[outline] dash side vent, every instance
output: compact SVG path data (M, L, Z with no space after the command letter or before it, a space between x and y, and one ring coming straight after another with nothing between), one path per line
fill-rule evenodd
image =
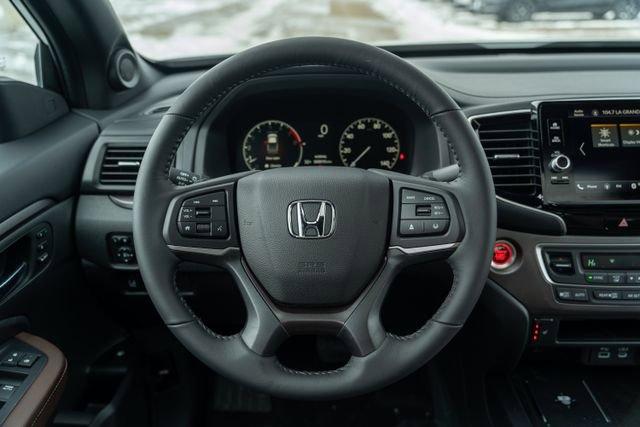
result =
M538 199L541 193L541 173L538 131L532 126L531 113L527 112L513 112L496 115L478 116L470 120L481 142L490 166L497 194L505 198L522 202L528 202Z
M105 150L101 165L99 182L105 185L134 186L135 185L140 165L146 148L145 146L123 145L108 145Z

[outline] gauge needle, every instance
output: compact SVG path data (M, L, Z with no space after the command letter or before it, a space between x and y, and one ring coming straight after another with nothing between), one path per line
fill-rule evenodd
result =
M350 163L350 167L355 167L357 163L361 158L365 156L367 152L371 149L371 146L368 146L359 156Z

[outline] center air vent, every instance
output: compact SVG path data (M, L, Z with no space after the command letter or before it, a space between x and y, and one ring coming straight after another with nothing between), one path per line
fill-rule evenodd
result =
M541 176L539 148L537 131L533 129L531 121L531 114L527 111L484 116L478 116L472 119L472 124L478 135L489 162L497 194L508 199L524 202L534 201L541 193Z
M145 150L146 146L112 145L108 145L105 151L100 172L100 183L104 185L134 186L137 178L138 172Z

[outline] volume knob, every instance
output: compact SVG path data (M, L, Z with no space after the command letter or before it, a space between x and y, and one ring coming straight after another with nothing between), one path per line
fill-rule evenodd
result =
M571 167L571 161L569 157L563 154L560 154L552 159L550 163L550 168L555 172L563 172L567 170Z

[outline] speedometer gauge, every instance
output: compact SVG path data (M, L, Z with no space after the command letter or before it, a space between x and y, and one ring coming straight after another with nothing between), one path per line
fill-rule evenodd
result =
M400 142L397 134L393 127L386 122L376 118L367 117L356 120L347 127L342 134L339 144L339 154L342 162L345 166L365 168L379 168L392 169L395 165L398 159L400 152Z
M302 158L303 150L303 142L297 131L291 126L284 122L277 120L268 120L259 123L249 130L243 142L242 149L243 158L247 167L252 170L259 170L277 168L291 166L298 166Z

